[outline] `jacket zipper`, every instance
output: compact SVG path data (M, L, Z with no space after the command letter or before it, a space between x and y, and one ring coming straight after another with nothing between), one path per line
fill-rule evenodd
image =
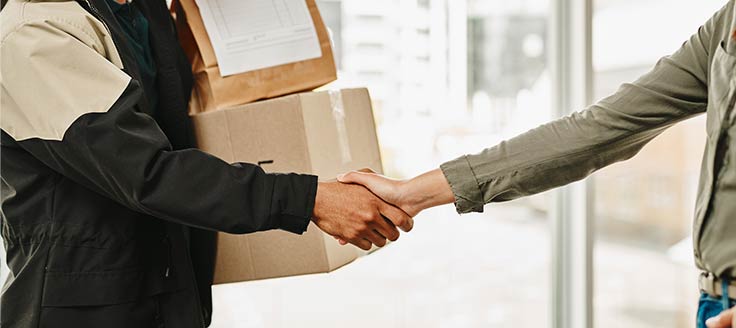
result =
M155 315L154 319L156 327L157 328L163 328L166 326L165 325L162 314L160 300L158 296L153 297L153 299L155 306Z
M172 249L170 240L168 235L166 235L164 239L164 243L166 244L166 266L164 274L165 279L166 278L170 277L171 273L172 261Z
M84 0L88 7L90 8L91 14L101 22L105 28L109 36L110 34L111 36L111 30L110 30L102 16L95 6L92 4L90 0Z
M109 34L114 45L117 47L116 41L112 36L112 32L100 13L96 7L92 4L90 0L83 0L89 8L91 14L101 22ZM171 275L172 261L172 249L170 240L168 235L166 236L167 252L167 265L165 270L164 275L167 279ZM202 310L199 295L195 296L195 303L200 310ZM198 317L200 318L199 323L202 326L204 326L204 318L202 313ZM161 312L159 301L160 300L156 299L157 312ZM192 274L192 283L196 290L197 283ZM162 328L164 323L160 322Z

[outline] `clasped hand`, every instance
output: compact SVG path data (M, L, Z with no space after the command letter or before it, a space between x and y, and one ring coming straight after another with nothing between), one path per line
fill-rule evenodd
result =
M414 224L413 217L426 208L452 202L454 197L446 180L439 170L432 171L409 180L394 180L368 170L348 172L338 177L338 182L324 182L319 184L315 204L313 220L322 230L339 240L341 244L350 243L366 251L374 245L381 247L385 245L387 240L396 241L400 235L397 227L406 232L410 231Z
M316 196L313 220L320 229L336 238L343 244L350 243L366 251L374 245L381 247L386 244L387 240L396 241L400 235L398 229L408 232L413 228L413 216L408 213L390 201L394 198L383 198L376 195L363 185L346 181L344 182L325 182L319 183Z

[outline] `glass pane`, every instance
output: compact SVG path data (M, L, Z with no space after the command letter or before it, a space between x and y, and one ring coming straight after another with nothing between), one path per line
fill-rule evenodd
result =
M372 96L386 174L398 178L409 177L437 167L443 162L465 153L476 152L551 119L547 32L549 0L519 1L487 0L470 1L450 0L322 0L317 2L333 37L339 66L339 80L327 88L367 86ZM451 206L428 211L416 218L415 230L390 246L329 274L287 278L215 287L215 314L213 327L446 327L548 327L549 263L548 202L550 194L515 202L487 206L485 213L459 217Z
M700 164L705 143L705 118L701 116L679 124L668 130L649 144L633 159L607 168L595 175L596 242L595 249L595 324L597 328L630 327L693 327L698 295L697 274L692 256L691 229ZM723 5L723 1L647 0L596 0L593 25L593 42L595 98L599 99L614 92L621 83L632 81L650 69L660 57L671 53L693 34L718 9Z

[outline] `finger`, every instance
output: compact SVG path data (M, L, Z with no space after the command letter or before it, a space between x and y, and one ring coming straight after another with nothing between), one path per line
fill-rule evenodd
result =
M379 233L387 239L391 241L396 241L400 237L400 233L395 225L387 217L381 216L383 217L372 224L373 228Z
M385 246L387 242L385 237L383 236L379 233L374 230L372 230L365 233L365 237L364 238L368 240L373 244L379 247L381 247Z
M381 203L379 209L381 213L391 221L394 225L398 227L405 232L411 231L414 223L412 217L405 213L404 211L386 203Z
M358 172L369 173L376 174L376 172L370 168L364 168L359 170L358 171Z
M706 326L709 328L728 328L732 327L734 313L734 309L730 309L722 312L722 313L716 316L711 318L706 321Z
M333 236L333 238L335 238L336 242L337 240L340 245L346 245L347 243L342 237L338 236Z
M368 249L369 251L372 246L371 242L365 239L359 238L355 238L357 239L351 239L349 242L357 247L367 251Z

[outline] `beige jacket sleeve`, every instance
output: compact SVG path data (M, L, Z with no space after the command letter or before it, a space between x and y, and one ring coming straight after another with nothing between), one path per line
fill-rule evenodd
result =
M672 55L662 58L652 70L634 82L622 85L617 92L582 111L541 126L476 154L463 156L440 166L450 184L456 199L455 205L459 213L482 212L485 203L506 201L541 192L582 179L599 169L613 163L631 158L648 142L675 123L706 111L708 94L707 86L710 58L721 40L711 39L714 34L719 35L732 6L731 1L706 23Z

